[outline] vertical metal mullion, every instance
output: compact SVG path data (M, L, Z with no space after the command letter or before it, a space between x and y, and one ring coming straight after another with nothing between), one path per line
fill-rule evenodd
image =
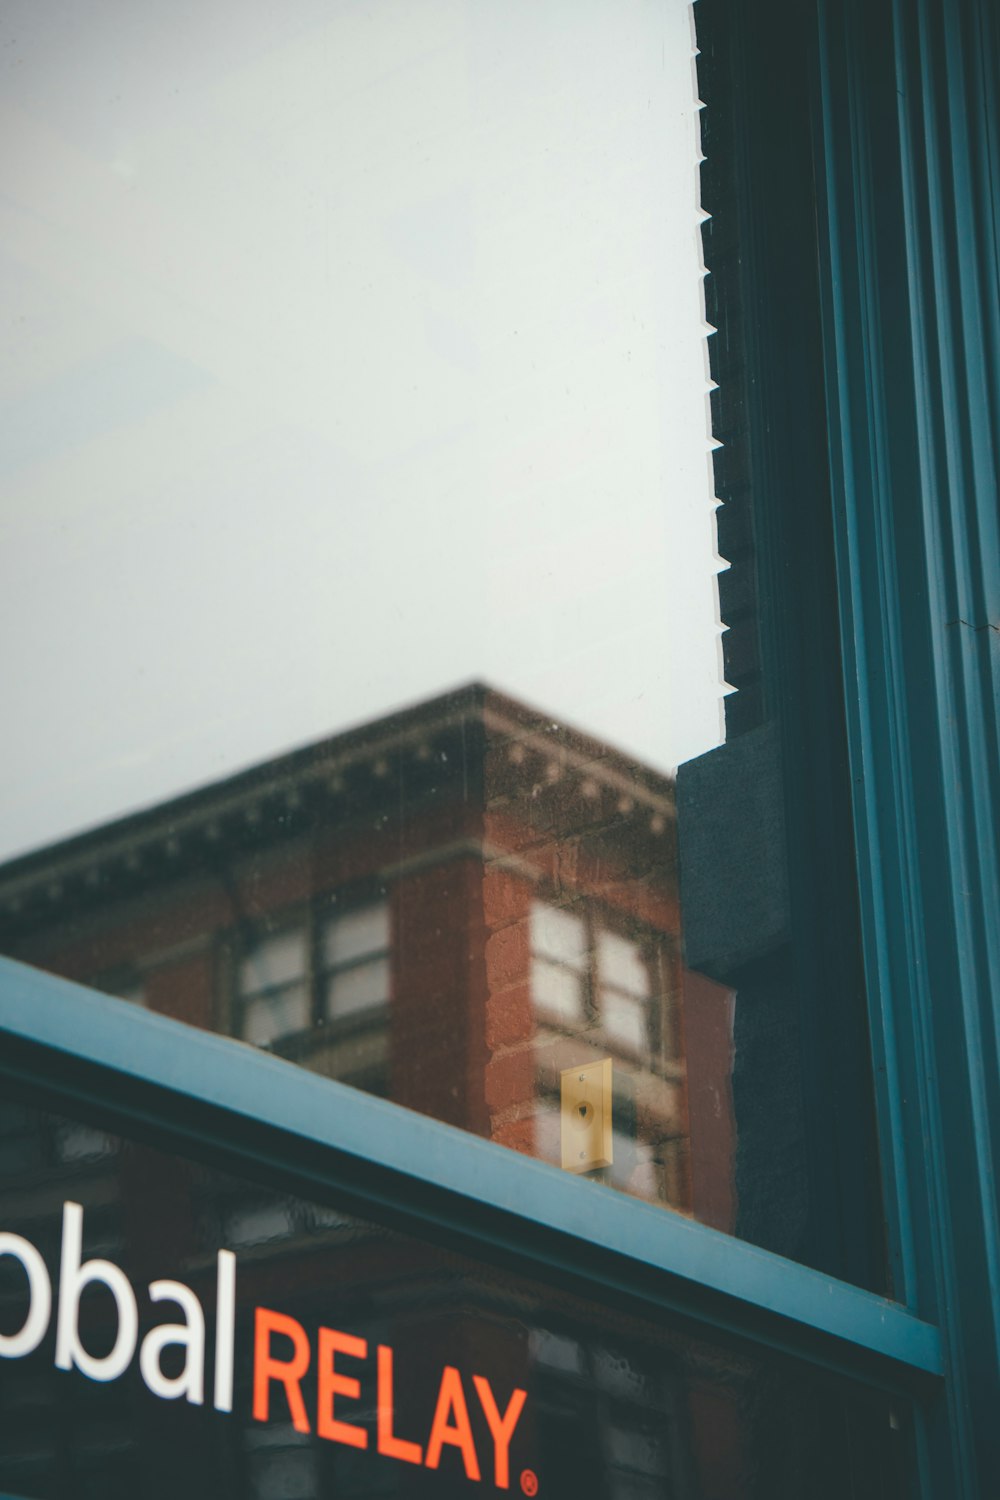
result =
M319 897L315 893L307 900L306 911L306 942L307 972L306 979L310 1000L310 1013L314 1029L324 1022L321 1013L321 996L320 931L321 925L318 912Z

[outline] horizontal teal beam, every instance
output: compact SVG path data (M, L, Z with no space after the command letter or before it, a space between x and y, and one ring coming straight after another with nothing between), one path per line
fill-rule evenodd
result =
M421 1235L432 1225L473 1255L497 1251L525 1275L555 1269L590 1296L617 1295L652 1303L891 1389L943 1374L939 1331L893 1303L695 1223L317 1075L231 1039L197 1030L11 961L0 958L0 1072L57 1108L80 1105L103 1121L155 1129L160 1145L181 1140L199 1152L240 1158L241 1169L280 1176L285 1190L300 1184L346 1192L353 1204Z

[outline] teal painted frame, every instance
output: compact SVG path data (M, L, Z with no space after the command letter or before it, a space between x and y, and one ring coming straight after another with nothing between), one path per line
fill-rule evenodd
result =
M153 1132L158 1143L223 1160L234 1170L280 1177L283 1188L324 1195L419 1234L445 1235L448 1245L502 1258L526 1274L557 1277L606 1302L610 1295L670 1312L780 1350L887 1390L920 1395L942 1375L938 1330L891 1302L677 1216L320 1077L248 1046L191 1028L6 959L0 959L0 1078L32 1099L129 1131Z
M1000 1223L996 1171L1000 1124L1000 597L1000 10L986 0L819 0L815 61L817 167L828 413L848 718L866 956L891 1244L897 1292L910 1308L941 1325L947 1376L943 1401L930 1408L920 1444L921 1494L987 1500L1000 1486Z

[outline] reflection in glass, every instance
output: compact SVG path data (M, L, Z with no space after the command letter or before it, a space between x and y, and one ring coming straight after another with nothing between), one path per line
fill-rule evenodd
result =
M682 983L672 765L719 740L722 694L703 308L693 30L688 0L507 5L500 0L424 0L418 5L219 0L175 29L158 0L137 0L125 29L113 0L95 0L78 15L15 4L0 188L13 210L0 226L0 288L19 357L0 394L7 444L0 457L14 544L0 551L0 599L36 628L20 640L9 719L31 733L10 743L8 849L140 804L157 809L7 865L0 875L0 948L490 1138L559 1164L561 1070L611 1057L614 1162L604 1179L682 1212L700 1212L691 1145L704 1124L689 1107ZM311 751L274 756L321 731L328 737Z
M323 934L325 998L323 1013L328 1020L387 1004L390 995L391 969L390 915L388 904L382 901L331 916L325 921Z
M876 1238L861 1224L871 1130L830 1131L840 1100L816 1093L813 965L834 970L807 922L793 939L778 752L759 655L754 511L739 446L726 446L725 567L718 553L710 454L692 7L684 0L366 0L220 0L176 10L155 0L56 7L10 0L3 12L4 126L0 156L0 315L12 352L0 381L0 467L7 524L0 560L7 735L1 794L0 950L196 1026L209 1028L557 1166L564 1160L563 1073L609 1064L606 1136L588 1177L773 1249L882 1286ZM719 568L725 581L732 694L720 673ZM741 407L742 373L729 369L725 411ZM862 1270L846 1270L842 1247L865 1240ZM726 349L738 348L742 318L729 307Z
M558 1165L562 1159L561 1074L610 1057L613 1162L595 1175L627 1192L732 1229L716 1206L731 1202L732 1134L728 1049L713 1054L705 1045L706 1016L726 1028L730 1015L725 991L702 979L696 1005L688 1002L681 956L673 779L491 689L471 687L327 741L240 777L8 869L34 919L21 926L20 956L90 983L125 960L138 968L154 1009L271 1049L310 1068ZM692 1083L714 1100L714 1112L689 1106Z
M249 945L239 967L239 1003L242 1014L241 1031L244 1038L262 1047L288 1036L306 1030L310 1023L308 996L304 980L306 965L305 933L295 929L259 937Z
M718 741L722 691L698 195L699 129L689 0L544 0L528 5L499 0L221 0L175 9L157 0L99 0L66 8L9 0L2 17L4 105L0 175L0 318L9 354L0 384L0 473L8 528L0 554L0 603L8 618L7 777L0 789L0 850L11 855L472 680L488 680L665 768Z
M582 1023L585 1016L588 960L585 925L582 918L544 903L535 901L531 911L531 989L536 1012L541 1016L577 1025Z

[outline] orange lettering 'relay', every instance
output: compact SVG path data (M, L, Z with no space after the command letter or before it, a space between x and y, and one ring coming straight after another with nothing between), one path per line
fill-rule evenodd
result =
M389 1346L379 1345L377 1357L378 1381L377 1421L378 1451L382 1454L415 1464L422 1463L422 1448L412 1441L397 1438L393 1433L394 1403L393 1368L393 1349Z
M307 1433L310 1429L299 1384L309 1366L310 1346L304 1328L293 1318L262 1307L257 1307L255 1320L253 1417L260 1422L269 1419L269 1385L272 1380L280 1381L284 1387L294 1426L297 1431ZM293 1358L288 1361L277 1359L271 1354L270 1341L272 1332L289 1337L294 1347Z
M360 1393L360 1380L341 1374L334 1369L334 1354L341 1352L353 1358L364 1359L367 1354L367 1341L333 1329L321 1327L319 1331L318 1364L317 1435L358 1448L367 1448L369 1434L361 1427L334 1418L334 1397L339 1394L356 1400Z
M509 1487L509 1444L526 1399L526 1391L519 1388L513 1391L505 1413L501 1418L489 1381L475 1374L473 1380L495 1444L495 1483L498 1488L505 1489Z
M428 1468L437 1469L440 1459L442 1445L446 1443L460 1448L468 1479L479 1480L481 1476L475 1449L466 1403L458 1369L445 1366L427 1449L425 1463ZM454 1413L454 1423L449 1423L447 1419L450 1413Z

